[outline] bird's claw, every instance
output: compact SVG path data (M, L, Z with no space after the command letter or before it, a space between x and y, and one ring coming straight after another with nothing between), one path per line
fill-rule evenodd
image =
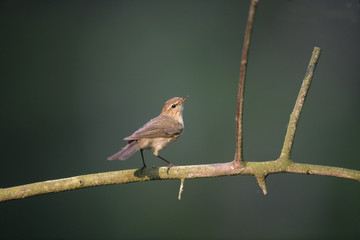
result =
M144 172L142 171L148 167L145 165L140 169L141 174Z
M169 172L170 168L174 166L174 165L170 163L167 169L167 174L169 174Z

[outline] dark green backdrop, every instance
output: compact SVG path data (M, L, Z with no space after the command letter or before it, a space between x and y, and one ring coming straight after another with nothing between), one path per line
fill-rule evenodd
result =
M238 79L243 36L250 1L0 1L1 93L1 149L0 188L85 174L135 168L142 166L139 152L126 161L108 162L106 158L125 145L122 139L159 113L164 102L171 97L190 95L184 110L185 131L176 143L162 152L163 156L178 165L226 162L233 160L235 144L235 117ZM353 181L328 177L281 174L268 177L268 195L264 196L253 177L239 176L186 181L182 201L177 200L179 181L162 181L100 187L53 194L0 203L0 239L295 239L360 239L360 183ZM244 154L247 161L273 160L279 156L288 120L314 46L320 46L323 50L299 124L293 154L293 161L360 169L359 145L360 89L360 1L278 1L260 1L255 20L249 57L245 97L244 128ZM149 165L162 166L162 162L146 151L145 156Z

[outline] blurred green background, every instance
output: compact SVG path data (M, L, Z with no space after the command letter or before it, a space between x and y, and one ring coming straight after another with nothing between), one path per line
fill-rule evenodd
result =
M233 159L235 144L235 119L238 79L244 30L250 1L0 1L1 55L1 152L0 187L8 187L41 181L94 173L142 167L139 152L126 161L106 161L107 157L126 145L123 139L159 113L164 102L171 97L189 95L184 111L185 131L175 144L160 153L176 165L228 162ZM0 203L0 239L260 239L360 239L360 186L358 182L337 178L288 174L278 174L267 177L268 196L264 196L253 177L243 176L187 180L185 184L182 200L177 200L179 181L159 181L106 186L46 195ZM320 46L323 50L299 124L293 152L293 161L360 169L359 145L360 89L360 4L357 0L319 1L260 1L256 15L247 72L244 113L244 154L247 161L273 160L279 156L289 117L314 46ZM145 157L149 166L165 165L146 151Z

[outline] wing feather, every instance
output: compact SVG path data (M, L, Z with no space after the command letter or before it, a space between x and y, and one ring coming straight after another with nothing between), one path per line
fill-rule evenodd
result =
M129 136L123 139L126 140L135 140L145 138L162 138L171 137L175 135L180 135L183 131L183 125L179 122L170 117L160 115L160 116L150 120L150 121L140 128L130 136Z

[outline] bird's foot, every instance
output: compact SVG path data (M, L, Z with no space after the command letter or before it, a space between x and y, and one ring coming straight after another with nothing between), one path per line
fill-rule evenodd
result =
M167 170L167 174L169 174L169 172L170 168L174 166L174 165L170 163L168 166Z
M142 171L148 167L145 165L140 169L141 174L144 172Z

